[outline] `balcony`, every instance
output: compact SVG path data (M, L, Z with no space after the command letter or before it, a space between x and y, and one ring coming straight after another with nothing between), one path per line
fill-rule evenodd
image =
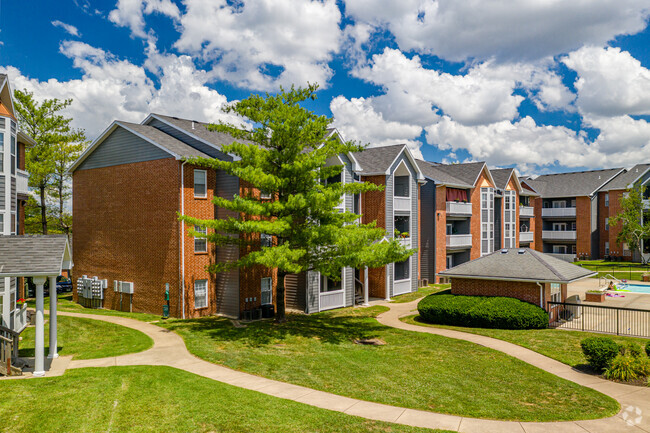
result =
M25 329L27 325L27 303L18 308L10 313L10 329L17 333L21 333Z
M576 207L567 207L565 208L542 208L542 217L548 218L557 217L563 217L576 218Z
M528 217L534 217L534 208L530 206L520 206L519 208L520 216L525 218Z
M400 211L407 212L411 211L411 201L410 197L406 197L396 196L394 198L394 211Z
M455 202L451 202L447 201L446 204L446 210L447 216L460 216L471 217L472 213L472 203Z
M526 243L533 242L534 240L534 233L532 232L526 231L528 232L520 232L519 235L519 242L522 243Z
M568 231L542 230L542 238L545 240L553 240L574 241L577 239L576 230Z
M411 248L411 237L403 238L398 237L397 239L399 243L403 246L407 248Z
M28 195L29 191L28 184L29 177L29 173L25 171L18 169L16 176L16 188L17 194Z
M472 234L453 234L446 236L446 244L447 248L452 248L450 249L459 248L472 248Z

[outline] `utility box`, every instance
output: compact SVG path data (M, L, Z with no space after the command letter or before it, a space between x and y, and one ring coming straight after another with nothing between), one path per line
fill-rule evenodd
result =
M120 284L120 292L127 294L131 294L131 296L134 292L134 284L133 282L129 282L121 281Z

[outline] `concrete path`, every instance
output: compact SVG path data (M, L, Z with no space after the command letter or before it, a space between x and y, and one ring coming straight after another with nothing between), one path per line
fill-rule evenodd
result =
M154 346L147 351L115 357L87 360L72 360L67 368L143 365L170 366L224 383L273 396L368 419L426 428L434 428L471 433L509 432L526 433L550 432L579 433L650 432L650 389L617 384L577 372L565 365L526 349L502 341L460 332L409 325L400 321L399 317L410 313L418 305L414 302L399 304L385 303L391 310L381 315L378 320L385 325L408 330L442 335L474 342L506 353L566 379L598 390L617 399L624 408L617 416L599 420L549 423L529 423L487 420L449 415L391 406L354 399L244 373L202 360L189 353L181 337L173 332L151 324L124 317L58 312L63 315L96 319L135 329L153 338ZM637 408L642 412L638 416ZM632 419L629 423L624 419ZM630 406L634 409L626 410Z

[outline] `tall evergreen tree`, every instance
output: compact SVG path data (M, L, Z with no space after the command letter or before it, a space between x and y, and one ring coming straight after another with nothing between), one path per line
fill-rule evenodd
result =
M207 236L208 240L218 245L235 244L244 247L238 260L228 263L215 263L208 268L212 272L219 272L238 267L262 266L277 270L276 304L278 321L285 321L285 277L289 274L316 271L335 280L340 278L341 268L379 267L388 263L405 260L415 251L407 250L394 239L380 242L386 236L385 229L377 228L375 223L358 225L358 214L336 210L343 194L357 194L383 188L369 183L325 182L342 173L342 165L328 165L328 161L342 154L359 151L363 148L351 142L343 143L335 137L326 138L331 119L325 116L319 116L301 106L302 102L315 99L316 85L283 91L275 95L252 95L246 99L228 106L224 110L247 119L255 126L249 130L230 124L211 125L211 129L232 135L237 141L223 147L223 151L236 156L234 162L205 158L189 158L189 163L224 171L239 178L241 182L272 195L272 200L261 199L259 194L253 192L228 198L214 197L214 205L244 216L212 220L203 220L182 215L180 219L190 226L197 225L211 229ZM272 246L256 248L260 233L271 235L275 238Z
M610 227L614 227L621 223L621 229L617 237L617 243L627 243L631 251L636 251L643 262L643 256L641 253L641 244L643 239L650 239L650 216L646 212L645 221L643 221L643 200L645 189L645 185L638 185L628 190L621 200L621 211L609 220Z
M48 193L53 184L57 179L58 165L69 157L58 151L68 145L82 142L86 139L83 131L73 129L70 124L72 120L59 113L72 103L72 98L61 101L57 99L46 99L39 103L34 98L33 93L16 89L14 93L16 113L22 130L37 143L26 150L26 169L30 173L29 186L36 189L39 196L42 234L48 234L48 219L47 215ZM60 176L61 183L65 182L64 176Z
M85 137L82 132L67 137L63 140L57 142L52 145L52 156L54 163L54 169L52 176L50 191L50 196L56 203L55 209L56 217L56 224L61 232L69 235L71 228L71 213L66 210L66 204L71 196L71 176L67 171L70 166L80 155L84 147L84 141Z

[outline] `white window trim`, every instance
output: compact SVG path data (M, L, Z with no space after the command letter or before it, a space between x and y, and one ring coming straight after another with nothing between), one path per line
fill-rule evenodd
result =
M193 176L194 176L193 181L194 197L197 198L207 198L207 170L194 169ZM197 173L203 173L204 177L205 192L204 195L197 195L196 190L196 185Z
M197 253L206 253L208 252L207 239L202 237L199 237L195 236L194 239L194 252ZM207 228L195 225L194 227L194 231L207 235ZM197 247L197 240L202 240L206 243L205 244L204 250L198 250Z
M267 200L272 198L272 194L268 192L264 192L263 190L260 190L260 199L264 199Z
M609 229L609 218L605 218L605 230L608 231Z
M329 291L325 291L321 290L324 288L327 289L327 287L328 277L324 276L324 275L319 273L319 291L320 295L343 292L345 289L344 280L345 282L344 268L342 269L341 278L341 289L337 290Z
M260 293L260 297L261 305L269 305L273 304L273 288L272 290L273 281L272 277L263 277L260 281L260 289L261 289ZM270 293L269 298L270 302L266 303L265 304L263 300L264 296L264 293ZM265 285L264 284L265 281L268 281L269 285L268 283L269 290L264 290Z
M202 279L200 280L195 280L194 283L194 309L197 310L208 308L209 304L209 283L207 279ZM199 307L197 307L197 299L196 295L197 283L199 282L205 282L205 306Z
M263 247L269 247L273 246L273 236L266 233L260 233L260 246ZM265 245L264 238L268 239L268 245Z
M405 279L397 280L395 277L395 271L397 262L393 263L392 270L393 268L393 281L394 283L399 282L410 281L412 272L411 265L412 267L411 260L412 255L405 260L408 262L407 267L409 275L409 277Z

